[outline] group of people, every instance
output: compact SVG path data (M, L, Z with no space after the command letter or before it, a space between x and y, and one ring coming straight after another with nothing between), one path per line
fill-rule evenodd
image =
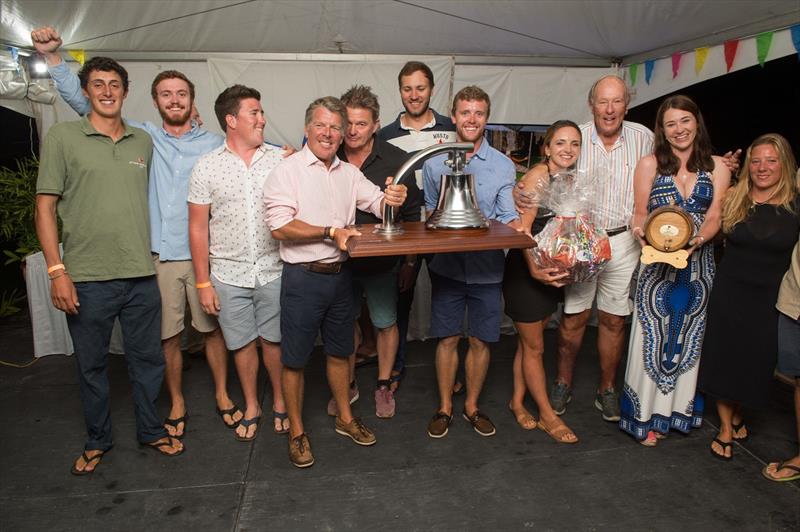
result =
M669 97L659 109L655 131L624 120L630 96L623 79L607 75L590 88L588 101L594 119L580 126L568 120L557 121L544 134L543 159L516 184L512 160L490 146L483 135L492 109L489 94L473 85L456 93L447 119L429 107L434 75L424 63L409 61L397 76L404 110L392 124L380 128L380 105L369 87L357 84L340 97L319 97L306 108L305 145L299 150L264 143L265 118L258 90L234 84L217 97L214 107L224 138L202 129L193 115L194 84L179 71L163 71L152 81L151 94L162 124L121 119L128 83L126 69L110 58L94 57L75 76L61 59L59 33L49 26L31 32L35 48L44 56L61 95L83 118L54 125L44 139L37 191L37 229L48 267L53 304L65 312L74 344L88 441L70 469L76 476L92 473L112 444L106 368L108 344L114 320L119 319L134 397L139 443L170 457L181 454L189 416L182 392L180 340L188 307L193 328L205 335L206 353L214 381L218 415L239 441L254 440L263 414L257 397L258 347L271 381L273 431L288 434L289 459L298 468L315 462L302 418L304 371L320 333L332 398L327 408L338 433L368 447L377 437L350 409L359 396L354 370L362 298L376 332L378 374L375 392L376 417L391 418L397 409L394 395L405 372L405 341L415 280L424 259L431 277L431 336L438 338L435 361L440 402L426 430L433 439L446 436L454 414L453 395L466 390L462 416L481 436L493 436L496 427L478 404L490 360L489 344L498 341L503 310L513 319L519 336L509 408L522 429L541 428L560 444L579 441L561 417L571 399L574 362L596 300L601 375L594 406L645 445L654 445L673 428L685 432L702 421L703 399L695 390L700 361L701 388L716 398L722 426L711 447L715 457L730 458L731 442L748 436L740 407L763 400L781 337L781 366L799 378L798 250L781 292L783 320L773 308L800 229L796 165L786 141L778 135L762 136L748 149L740 182L728 192L731 170L738 169L738 153L714 158L701 113L688 97ZM477 205L486 217L535 235L554 213L534 203L525 189L546 187L554 174L576 168L604 177L595 224L609 235L613 258L595 281L565 285L566 272L539 267L528 251L500 250L386 258L348 259L347 240L360 234L353 224L376 223L389 205L405 220L420 220L437 205L440 175L448 173L444 155L429 158L407 184L393 185L391 175L413 153L437 142L473 142L467 169L475 177ZM647 212L665 203L683 207L696 222L686 270L660 264L639 267L640 243ZM544 327L563 300L558 339L558 374L549 389L543 366ZM634 310L623 398L614 383L625 341L625 319ZM241 410L227 394L228 351L232 352L245 404ZM715 282L712 240L721 226L730 248ZM776 480L791 477L800 457L764 470ZM171 400L170 414L161 422L155 404L163 380ZM468 342L463 387L457 377L465 311ZM522 405L529 390L539 410L538 420ZM64 256L59 248L59 216Z

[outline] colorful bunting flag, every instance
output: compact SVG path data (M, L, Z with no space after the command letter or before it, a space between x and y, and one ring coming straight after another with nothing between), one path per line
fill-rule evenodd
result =
M67 53L74 59L75 59L82 67L85 61L85 51L82 49L78 50L67 50Z
M798 53L799 58L800 56L800 25L795 25L790 28L793 45Z
M645 80L648 85L649 85L651 80L655 62L655 59L645 60Z
M759 34L756 38L757 52L757 56L759 64L763 67L770 48L774 32L767 32Z
M679 71L682 54L681 52L676 52L671 55L672 63L672 77L674 80L677 76Z
M696 75L700 73L706 61L709 51L709 47L702 47L695 49L695 69Z
M724 55L727 68L727 72L730 72L737 52L739 42L738 39L735 39L724 42Z
M638 66L640 65L636 64L631 64L629 67L630 78L631 82L631 86L635 85L637 80Z

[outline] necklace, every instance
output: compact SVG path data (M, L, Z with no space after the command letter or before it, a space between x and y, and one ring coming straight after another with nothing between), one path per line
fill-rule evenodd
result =
M754 205L762 205L766 204L774 197L778 190L777 184L773 189L771 193L767 197L767 198L762 201L757 201L754 197L752 188L749 194L750 198Z

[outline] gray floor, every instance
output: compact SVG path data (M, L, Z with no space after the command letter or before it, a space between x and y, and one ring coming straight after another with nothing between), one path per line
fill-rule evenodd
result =
M361 395L355 410L379 436L375 447L361 448L335 433L325 410L328 394L320 355L307 372L305 418L317 462L311 469L297 470L288 462L285 437L272 434L267 423L253 444L238 443L215 415L210 375L203 359L191 358L185 385L190 415L185 454L171 459L137 447L124 357L112 357L112 413L116 445L91 477L70 476L68 467L80 451L84 435L73 360L63 356L49 356L24 370L0 366L0 413L4 422L0 447L0 531L45 530L184 530L199 531L259 530L653 530L800 530L800 482L780 484L764 480L759 473L766 461L791 456L796 450L789 386L775 382L771 408L747 417L752 436L746 444L734 446L735 459L728 464L711 458L708 448L717 421L711 406L703 427L687 436L674 434L653 449L639 446L612 423L603 422L592 405L597 371L594 330L590 330L580 357L575 396L565 417L582 441L574 446L556 444L541 431L521 431L507 409L515 337L506 337L493 348L493 358L481 405L497 424L497 436L480 438L463 419L455 419L447 438L435 441L426 435L426 424L436 407L432 341L411 343L408 376L397 396L398 414L389 421L375 418L372 395L375 366L359 369ZM0 359L18 363L31 359L30 327L23 319L0 320ZM261 383L265 413L270 410L270 393L262 371ZM552 364L555 336L547 332L548 359ZM235 399L240 398L234 378L230 387Z

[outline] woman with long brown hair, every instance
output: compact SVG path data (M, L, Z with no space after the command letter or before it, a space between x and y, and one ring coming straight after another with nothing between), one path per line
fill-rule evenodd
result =
M537 427L537 422L523 404L526 390L530 393L537 405L539 416L538 426L558 442L569 444L578 442L577 436L558 416L551 406L547 393L547 384L543 362L544 346L543 332L551 314L556 311L559 302L563 300L563 280L568 274L553 268L539 268L528 250L512 250L507 254L503 285L506 312L513 320L518 333L518 343L513 364L514 390L509 406L518 423L523 429L530 430ZM573 121L561 120L551 125L545 133L543 144L544 162L536 165L521 178L527 190L543 190L547 188L553 175L573 168L580 153L581 145L581 135L579 127ZM554 213L541 207L527 210L521 214L521 225L536 235Z
M699 385L701 390L715 398L720 421L720 431L710 446L712 455L723 460L732 459L732 442L745 440L749 435L742 416L742 406L759 408L766 405L777 356L777 334L778 312L775 307L781 281L790 264L791 253L800 233L800 184L796 176L797 166L789 144L781 135L770 133L758 137L748 149L739 182L726 195L722 213L722 228L726 237L725 250L711 294Z
M729 184L730 172L720 157L711 156L711 143L701 114L696 104L687 96L677 95L666 99L659 108L655 124L654 154L639 160L634 177L634 214L632 220L633 232L644 246L644 226L648 214L659 207L670 205L683 209L692 220L694 236L689 240L688 264L683 270L662 262L641 266L636 287L634 312L621 408L620 428L632 435L644 445L653 446L672 429L685 433L701 424L703 404L696 394L696 381L705 324L706 308L714 274L713 251L708 244L719 230L722 200Z

